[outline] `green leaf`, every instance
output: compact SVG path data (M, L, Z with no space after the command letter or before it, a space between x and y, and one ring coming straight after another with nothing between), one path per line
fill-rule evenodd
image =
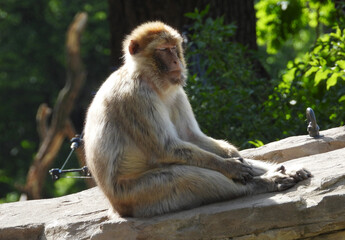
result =
M329 119L332 120L336 118L338 116L336 115L338 114L334 113L330 115Z
M314 86L317 86L322 80L326 79L328 75L331 71L332 70L326 69L324 70L323 68L321 69L320 70L316 72L314 82Z
M257 140L251 141L249 141L247 142L255 146L256 147L260 147L264 145L265 144L261 141L256 139Z
M340 60L336 61L336 63L340 68L345 69L345 60Z
M210 6L211 5L207 4L206 8L200 12L200 16L203 17L207 15L209 11L210 7Z
M97 11L99 12L95 13L95 19L100 20L104 20L108 17L107 16L106 12L102 11Z
M333 73L329 79L327 81L327 90L329 90L329 88L335 85L336 85L337 81L337 80L340 75L339 73Z
M30 149L34 148L35 144L33 142L26 140L22 140L21 143L21 147L24 149Z
M184 16L185 16L192 19L196 19L199 15L198 14L193 12L188 12L190 13L185 13Z
M338 102L340 102L345 101L345 95L343 95L343 96L339 98Z
M312 74L319 70L319 67L313 66L310 68L309 69L305 74L305 77L308 77Z

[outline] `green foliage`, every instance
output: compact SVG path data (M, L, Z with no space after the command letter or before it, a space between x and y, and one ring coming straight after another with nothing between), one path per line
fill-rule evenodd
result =
M282 76L282 80L275 90L275 94L272 95L266 104L268 108L276 109L273 113L276 119L281 118L282 112L284 117L289 124L294 125L293 121L306 119L304 112L307 107L313 107L320 126L324 129L344 124L345 114L344 110L345 104L345 31L337 27L334 32L321 36L317 41L315 45L310 52L306 53L302 58L297 58L293 61L289 62L286 73ZM300 128L286 128L288 135L296 134L300 132ZM281 127L287 122L280 122Z
M294 135L305 134L305 125L299 124L306 119L304 110L309 106L314 109L319 124L322 129L338 126L344 124L344 116L343 112L344 104L344 73L343 69L344 49L344 34L341 29L345 27L345 20L343 10L345 3L338 2L334 6L334 1L326 0L318 1L296 0L282 1L268 0L266 1L258 1L256 5L258 22L257 27L258 43L266 45L268 53L275 53L267 56L265 65L275 80L274 94L270 95L265 104L265 110L271 112L272 120L270 133L278 138ZM331 27L336 30L332 33L328 33L319 38L323 31L331 32ZM278 79L278 73L282 74Z
M256 148L259 147L263 146L265 144L263 142L257 139L253 141L248 141L248 143L249 143L256 147Z
M54 197L58 197L73 193L80 191L80 179L76 178L72 178L75 177L77 177L79 175L76 173L68 173L64 175L64 178L60 178L59 180L54 182L54 186L55 190L54 193Z
M187 15L196 21L191 30L191 41L188 45L187 57L190 63L191 74L187 91L197 119L203 131L216 138L226 138L242 148L253 146L257 147L274 140L294 135L306 134L305 112L307 107L312 107L315 111L318 122L322 130L344 124L345 114L344 110L345 96L344 68L345 62L344 42L344 31L337 27L334 32L324 35L317 40L309 52L290 62L281 79L276 79L268 84L265 80L255 78L250 62L245 54L247 50L238 44L230 41L235 29L234 25L224 25L221 18L213 20L206 17L208 9L200 12L198 10Z
M108 73L104 71L104 66L108 66L110 51L108 47L109 33L107 19L107 1L86 2L81 0L72 1L62 0L2 0L0 4L0 94L0 141L1 145L0 152L0 197L8 201L19 195L15 194L5 197L8 192L18 193L15 185L24 185L27 172L38 146L39 139L37 135L35 117L39 104L45 102L51 107L54 105L58 92L65 85L65 42L66 30L76 13L80 11L86 11L89 17L87 27L82 37L82 57L86 66L93 66L87 68L88 72L87 82L92 83L85 86L85 92L91 92L92 88L98 84L95 79L103 80ZM79 111L86 107L91 97L87 93L86 102L78 102ZM68 154L64 152L60 157L64 158ZM78 118L73 120L84 122ZM53 189L53 184L48 186ZM55 195L51 193L47 197Z
M258 1L255 6L257 13L257 39L259 44L262 45L267 44L267 53L275 54L285 41L292 37L293 37L298 41L300 37L298 34L308 26L315 29L319 32L320 24L329 27L336 26L336 10L334 6L334 2L330 0L287 0L283 1L279 0L266 0L264 1Z
M199 12L196 8L195 12L186 14L186 15L194 20L194 24L190 29L190 41L186 52L190 71L187 88L186 89L196 117L203 131L210 136L217 138L225 138L239 146L244 147L250 146L248 140L258 137L264 137L258 133L258 128L264 119L254 117L262 111L262 103L268 94L267 82L263 79L257 79L254 75L251 63L245 55L246 49L239 44L229 41L235 32L236 27L233 24L225 25L222 18L212 19L206 17L209 8Z
M0 204L2 203L6 203L18 201L20 197L18 192L9 192L5 194L5 197L0 199Z
M286 68L288 62L298 57L302 57L315 43L317 38L323 34L331 31L332 27L338 26L341 28L345 28L345 20L344 11L345 3L341 1L336 1L324 0L320 1L294 0L283 1L269 0L261 0L256 3L255 7L257 11L256 15L257 19L257 33L260 53L263 65L269 73L274 79L281 75L283 70Z

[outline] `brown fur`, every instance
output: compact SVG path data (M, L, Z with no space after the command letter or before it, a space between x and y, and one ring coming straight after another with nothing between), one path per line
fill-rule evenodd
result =
M160 22L149 22L138 27L124 40L125 64L104 82L95 97L88 111L85 127L85 148L87 163L96 181L107 197L115 210L122 216L146 217L189 208L212 202L225 200L244 195L272 191L283 190L310 176L309 172L303 169L293 172L286 172L274 165L252 160L243 160L235 147L223 140L216 140L202 133L196 121L187 97L183 89L186 76L186 67L181 44L183 40L177 31ZM167 58L159 61L152 56L159 46L168 46L166 54L173 59L177 56L181 68L180 75L172 82L170 72L159 69L158 64L174 64Z

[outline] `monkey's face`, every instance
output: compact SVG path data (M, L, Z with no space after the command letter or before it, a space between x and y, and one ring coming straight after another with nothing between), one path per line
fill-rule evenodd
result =
M183 54L182 43L182 37L176 30L160 22L149 22L141 25L132 32L129 36L127 36L123 44L125 56L125 65L134 72L136 76L140 76L147 80L152 82L158 89L163 90L167 89L172 85L185 85L187 73L186 66Z
M179 57L178 51L178 47L176 45L172 44L163 44L159 45L154 49L153 58L158 69L161 74L166 78L173 84L179 84L183 85L185 80L184 73L184 67Z

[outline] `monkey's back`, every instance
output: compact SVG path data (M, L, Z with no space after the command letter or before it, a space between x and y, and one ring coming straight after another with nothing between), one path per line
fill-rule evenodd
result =
M106 194L113 188L113 180L118 169L118 162L123 155L125 145L127 136L116 124L116 113L118 109L123 107L122 96L126 92L130 92L130 89L124 90L130 87L126 82L126 78L120 78L120 76L126 74L122 69L119 70L110 75L106 81L102 85L95 96L88 110L86 118L84 133L84 138L86 161L89 168L98 185L102 187Z
M139 80L133 80L133 76L129 74L125 68L121 68L109 76L99 89L88 110L86 118L84 134L86 161L89 168L97 183L103 190L108 195L114 196L116 189L114 186L117 180L131 177L142 173L150 169L148 159L141 149L128 132L128 129L133 128L133 124L146 121L143 119L132 119L134 115L142 115L137 113L141 111L139 104L141 97L137 95L147 94L138 91Z

